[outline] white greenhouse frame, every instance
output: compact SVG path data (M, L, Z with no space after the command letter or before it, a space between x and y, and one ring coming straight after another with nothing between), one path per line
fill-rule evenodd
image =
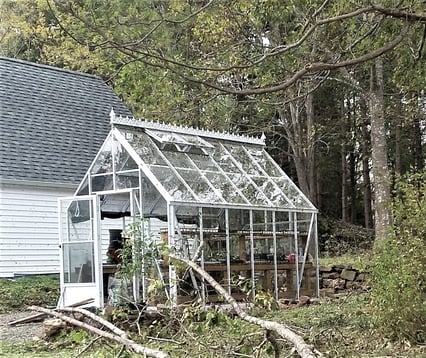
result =
M93 298L95 307L103 307L106 294L104 280L107 265L102 257L106 247L101 231L103 217L123 218L123 232L127 231L129 223L139 223L142 243L153 241L162 241L174 249L175 254L196 260L200 266L217 277L228 291L238 299L243 295L235 281L243 277L250 288L250 296L254 298L257 290L266 289L277 299L282 297L299 299L301 294L319 295L317 210L267 153L263 139L149 122L115 116L111 110L111 130L73 197L59 199L59 218L61 257L61 296L58 306L65 306ZM174 305L185 300L180 288L182 279L166 258L159 255L153 259L168 302ZM205 301L220 299L209 292L208 285L191 271L187 275L185 285L190 286L190 292L186 291L189 300L196 294ZM142 268L133 278L132 288L134 301L148 301L148 283L151 273ZM91 274L81 283L83 267L90 267ZM90 247L91 255L82 254L82 247ZM133 255L143 255L143 249L133 249Z

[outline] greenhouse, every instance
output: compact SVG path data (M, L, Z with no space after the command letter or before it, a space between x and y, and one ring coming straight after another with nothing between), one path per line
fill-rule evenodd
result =
M74 196L59 199L59 219L61 270L61 295L58 306L67 306L90 299L96 307L103 307L117 286L126 300L154 303L164 302L173 305L198 299L208 302L217 302L222 299L201 277L170 258L171 254L193 260L212 276L237 300L254 299L259 292L266 292L276 299L283 298L297 299L302 295L318 295L318 265L317 210L265 150L264 139L117 117L111 110L111 130ZM121 271L128 271L128 282L124 285L125 275ZM127 257L127 265L122 261Z

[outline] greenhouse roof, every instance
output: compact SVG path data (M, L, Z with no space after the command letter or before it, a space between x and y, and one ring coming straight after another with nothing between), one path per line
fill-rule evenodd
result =
M92 166L90 172L92 176L100 178L101 186L92 183L92 191L97 192L136 187L139 183L136 177L141 169L143 174L167 202L195 206L213 206L255 208L315 210L313 205L266 152L263 138L251 137L136 120L132 118L116 117L112 111L111 120L113 128ZM115 176L111 175L109 181L107 177L109 172L114 172Z

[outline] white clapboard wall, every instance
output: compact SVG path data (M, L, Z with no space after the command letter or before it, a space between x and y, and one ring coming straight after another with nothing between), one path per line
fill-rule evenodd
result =
M11 183L1 182L0 187L0 277L12 277L17 275L38 274L59 273L58 207L57 202L58 197L72 196L75 188L21 182ZM101 219L103 260L106 261L106 254L109 242L109 229L123 229L123 219ZM157 231L167 224L155 220L151 226L155 236Z

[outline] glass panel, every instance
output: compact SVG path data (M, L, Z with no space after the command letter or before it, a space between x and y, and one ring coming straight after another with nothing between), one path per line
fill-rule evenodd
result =
M112 190L113 188L113 175L111 174L107 174L105 175L93 176L91 177L92 183L92 193L101 191Z
M93 242L84 242L78 243L63 243L63 257L64 279L65 283L91 283L95 282L94 265L94 246Z
M91 173L94 174L112 172L112 142L111 137L105 144L101 151L92 168Z
M77 201L77 200L72 202L68 204L66 215L62 215L65 221L63 227L66 235L61 236L67 241L88 241L93 240L93 231L91 217L93 214L92 202L88 200L83 200Z
M142 186L142 199L143 215L148 217L153 216L159 216L165 218L167 215L167 208L165 200L154 186L149 179L143 177Z
M229 176L233 182L241 191L250 203L254 205L259 205L268 206L271 204L267 200L264 194L257 190L256 188L249 180L245 175L241 174L233 174Z
M150 166L150 169L159 181L163 186L176 201L195 201L195 199L191 193L175 174L169 167L161 166Z
M136 129L129 130L128 129L124 131L125 137L132 146L143 161L148 164L155 165L166 165L166 164L160 155L157 147L150 138L150 137L141 131Z
M186 141L192 145L198 147L208 148L212 148L213 146L201 137L194 135L185 135L181 134L180 136Z
M244 148L240 145L236 146L226 145L227 150L231 153L235 160L240 163L243 169L247 174L254 175L262 175L262 173L251 159L244 150Z
M242 204L246 203L246 202L231 183L225 176L220 173L214 172L205 172L203 173L212 184L221 194L227 203L231 203Z
M203 206L202 213L203 229L206 230L212 229L217 230L220 228L222 230L226 229L225 228L224 217L224 209L204 207Z
M247 148L250 153L250 154L254 156L257 162L266 172L269 176L272 176L279 177L283 175L277 167L275 163L273 163L267 154L263 149L256 149L252 147L251 148Z
M187 168L191 169L194 167L186 156L185 153L179 152L164 151L163 153L170 162L175 168Z
M138 169L138 166L131 156L129 154L117 140L114 140L115 148L115 158L114 156L115 164L115 170L118 171L127 170Z
M86 175L83 180L84 181L80 184L80 188L76 195L78 196L85 195L89 194L88 179L88 175Z
M294 203L296 207L310 208L312 207L310 203L305 199L304 199L295 185L291 180L285 177L278 177L276 178L272 178L281 190L286 194L290 201Z
M291 224L290 226L289 212L285 212L277 211L275 221L276 219L276 231L279 232L288 232L290 229Z
M229 209L229 223L230 231L233 232L240 231L245 229L249 227L249 212L248 210L240 209ZM245 252L245 248L243 248L244 253ZM245 243L243 246L245 247Z
M193 170L186 170L181 169L178 172L197 196L201 202L217 202L221 203L223 202L212 189L208 184L201 174L197 171Z
M233 161L232 162L231 156L228 152L224 150L220 144L217 144L213 153L213 157L214 159L222 169L224 171L228 173L240 173L240 171Z
M138 188L139 186L139 170L134 170L136 171L132 171L123 173L117 173L116 178L116 188L119 189L134 188Z
M219 171L215 163L210 156L203 155L192 153L188 153L189 156L200 170L204 171L204 170L217 172Z
M263 193L264 193L269 200L277 206L284 207L292 207L287 201L281 190L276 186L266 177L252 177L252 179Z

